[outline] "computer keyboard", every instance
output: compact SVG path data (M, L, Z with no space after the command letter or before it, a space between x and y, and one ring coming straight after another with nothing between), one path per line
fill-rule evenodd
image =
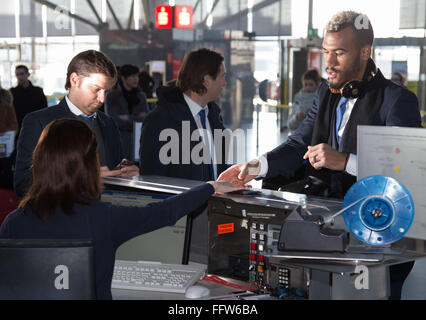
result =
M164 264L155 262L137 261L115 260L114 272L111 287L115 289L145 290L178 293L185 293L187 288L204 277L206 268L201 265L192 265Z

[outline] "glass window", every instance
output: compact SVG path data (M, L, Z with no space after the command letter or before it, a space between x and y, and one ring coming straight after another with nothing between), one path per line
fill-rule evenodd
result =
M231 20L227 19L226 18L238 13L239 12L247 9L247 0L238 0L236 1L220 1L215 8L213 12L213 22L212 29L226 30L247 30L247 15L243 15L236 17Z
M39 37L43 36L42 16L41 11L41 5L36 3L32 1L24 0L20 0L20 37Z
M259 10L253 11L253 29L256 33L257 36L268 36L291 35L291 0L281 0L279 1L264 7ZM254 0L253 7L254 7L264 1L262 0Z
M70 0L55 0L55 4L57 4L57 8L55 10L48 8L47 11L47 36L71 36L71 25L72 27L71 19L66 14L62 13L62 8L70 12Z
M83 18L88 20L93 23L97 25L99 22L95 14L91 8L86 0L75 0L75 13ZM75 19L75 35L97 35L97 30L91 26ZM92 3L96 11L100 18L102 17L102 0L91 0ZM115 5L113 3L113 8ZM112 3L112 1L109 2Z
M0 37L14 37L16 36L15 29L15 2L13 1L2 1L2 4L0 16L1 25L0 32Z

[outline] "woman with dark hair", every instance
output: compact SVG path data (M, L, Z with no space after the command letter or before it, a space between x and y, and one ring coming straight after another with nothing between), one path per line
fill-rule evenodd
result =
M316 69L312 69L307 71L303 74L301 79L303 88L295 95L294 100L287 123L290 135L296 130L304 119L311 108L312 107L315 95L315 91L321 82L321 77Z
M135 207L117 206L99 201L102 189L98 156L96 136L84 121L76 119L60 119L52 122L45 128L34 151L32 163L33 183L17 209L8 215L0 229L0 238L23 239L91 239L94 245L96 284L97 299L111 299L111 286L116 250L121 244L138 235L152 231L162 227L172 225L183 216L201 206L215 192L226 192L242 189L236 186L211 181L160 202L148 204L144 207Z

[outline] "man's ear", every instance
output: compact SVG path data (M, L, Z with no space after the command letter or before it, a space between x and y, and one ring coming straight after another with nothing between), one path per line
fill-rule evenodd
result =
M212 82L212 79L210 75L208 74L206 74L203 79L203 85L207 88L209 87L211 82Z
M361 50L360 56L362 60L366 61L371 57L372 49L371 51L371 46L367 45L366 45L362 47Z
M73 72L70 76L70 81L71 87L79 87L81 82L81 79L76 72Z

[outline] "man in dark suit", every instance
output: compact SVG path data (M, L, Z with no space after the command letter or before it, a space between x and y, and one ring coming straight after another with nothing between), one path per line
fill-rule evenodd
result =
M87 121L96 134L98 141L98 152L101 168L101 176L114 176L118 175L131 176L139 174L139 168L134 165L114 170L123 159L123 150L119 130L112 118L98 110L104 103L106 92L113 87L117 79L117 73L114 65L109 58L102 53L94 50L89 50L80 53L73 58L68 66L66 83L65 88L69 90L67 96L57 105L28 114L23 121L17 148L17 156L14 177L14 187L17 194L22 197L28 190L32 182L31 161L33 151L40 137L42 130L52 121L56 119L77 117L83 121Z
M220 173L227 168L225 161L225 144L214 141L214 130L218 129L222 132L224 128L218 105L214 101L218 101L222 88L226 85L224 59L222 55L214 51L202 48L191 52L186 55L175 84L158 88L157 93L158 100L157 106L146 118L143 125L140 143L140 150L141 174L150 174L206 181L215 180ZM196 133L193 133L201 128L201 135L194 139ZM198 153L196 148L200 146L200 141L204 144ZM220 145L220 150L214 147Z
M273 150L251 161L234 165L222 174L218 179L243 184L255 178L269 178L280 176L289 177L307 162L307 175L320 178L329 189L329 195L336 197L343 197L352 184L356 182L357 166L356 160L357 148L357 125L401 126L406 127L421 127L421 120L416 95L384 78L370 57L374 34L371 24L366 16L352 11L345 11L334 16L327 26L323 44L324 61L328 75L328 85L324 83L319 87L310 112L294 134L289 139ZM409 264L400 269L391 267L392 298L400 297L402 284L414 264Z
M222 55L214 51L202 48L188 53L185 57L176 82L168 86L157 88L158 106L144 119L140 142L140 171L142 175L157 175L205 181L215 180L220 173L227 168L225 160L225 146L223 135L220 142L215 139L215 130L224 130L219 107L214 101L218 101L222 88L226 85L224 59ZM193 216L190 249L190 260L207 264L207 223L207 214L205 208L200 208L199 214Z
M15 69L15 73L17 80L17 86L10 89L13 96L13 102L15 109L16 116L18 121L19 128L21 128L22 121L26 114L47 107L47 100L41 87L34 86L29 79L30 75L29 71L27 66L23 65L18 65Z

